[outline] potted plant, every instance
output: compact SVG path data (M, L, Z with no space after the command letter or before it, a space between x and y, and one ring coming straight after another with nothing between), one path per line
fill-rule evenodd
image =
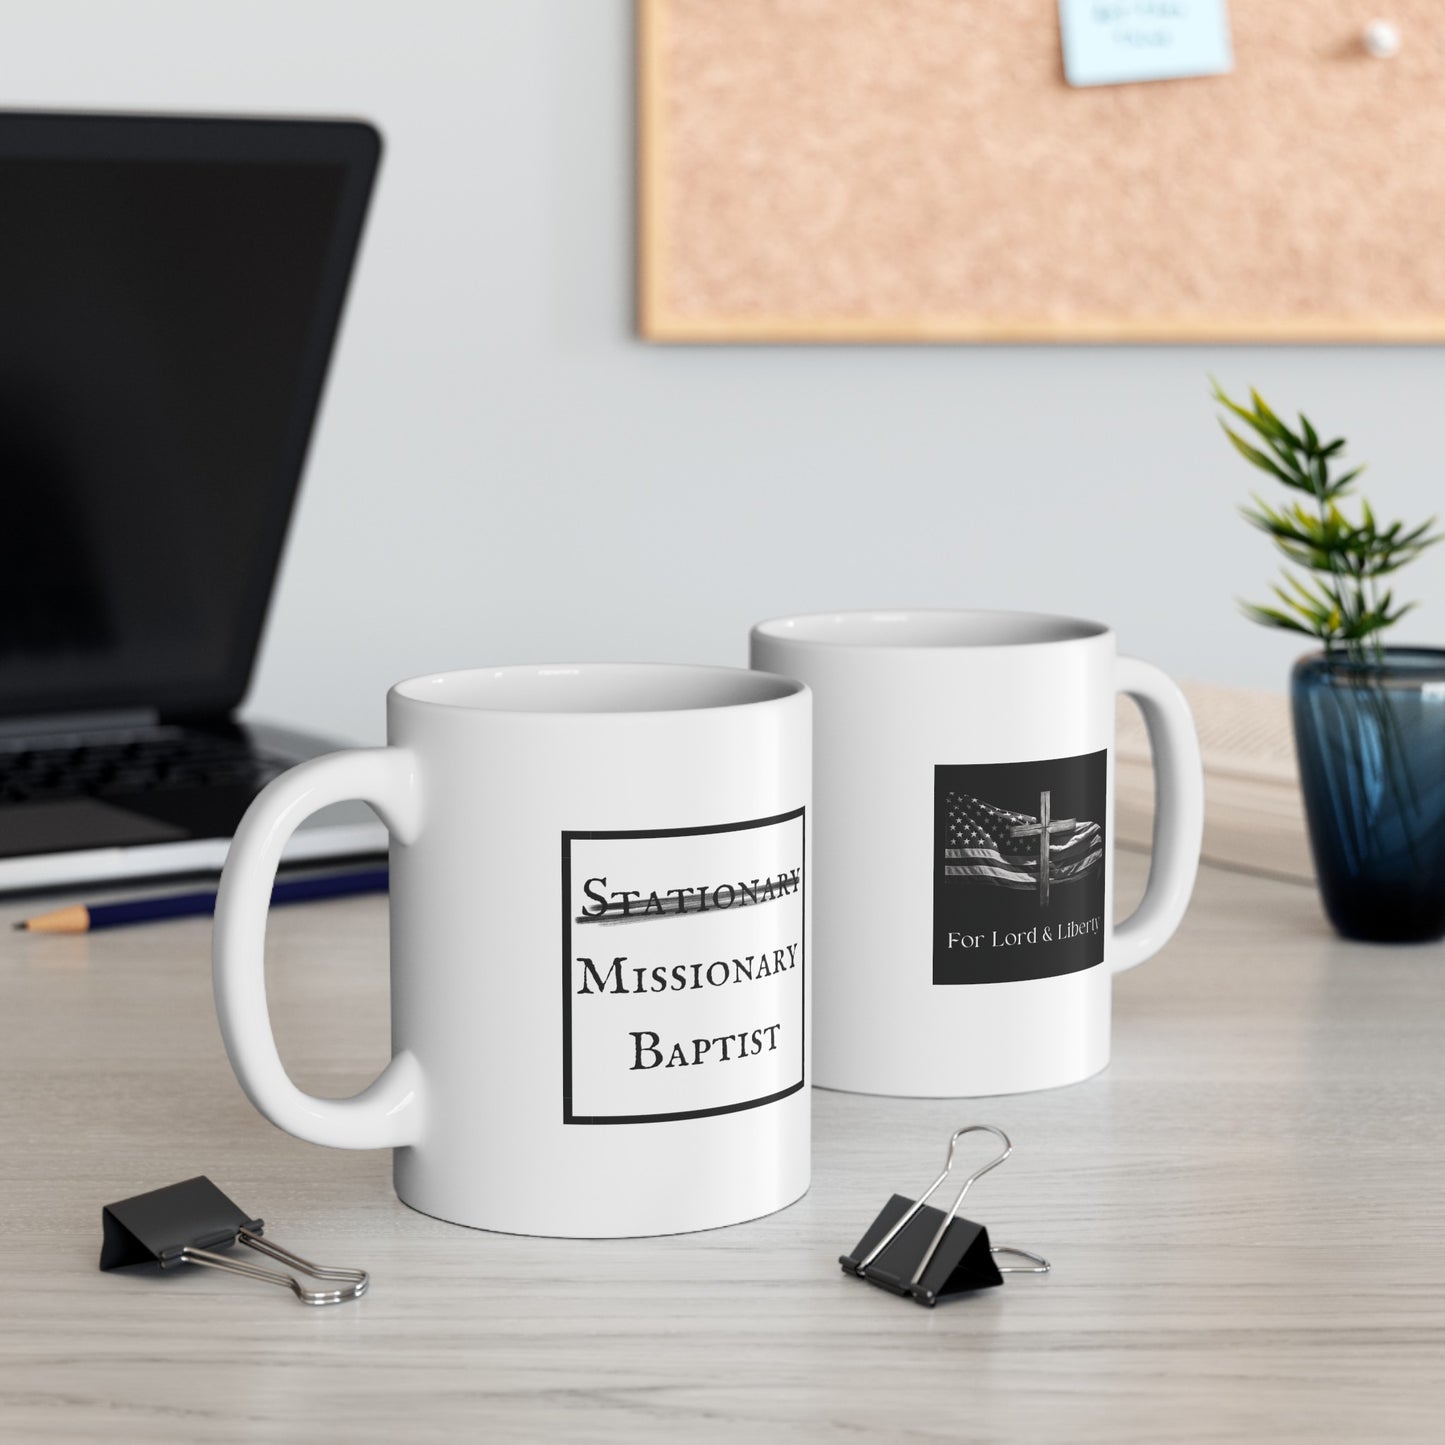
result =
M1296 661L1291 676L1292 716L1311 845L1325 910L1336 929L1346 937L1380 941L1427 940L1445 936L1445 649L1384 645L1383 636L1414 604L1395 602L1392 575L1440 539L1432 519L1410 529L1398 521L1382 526L1366 500L1342 507L1363 467L1342 470L1345 440L1324 441L1304 415L1291 428L1252 390L1248 407L1233 400L1215 383L1214 398L1230 414L1220 422L1234 447L1248 462L1297 495L1275 506L1258 496L1242 512L1247 521L1270 536L1288 563L1273 605L1241 604L1246 615L1260 624L1312 636L1323 646ZM1248 429L1250 440L1229 424L1231 418Z

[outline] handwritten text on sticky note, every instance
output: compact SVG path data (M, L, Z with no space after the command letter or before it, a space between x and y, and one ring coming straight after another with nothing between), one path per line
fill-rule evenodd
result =
M1232 62L1226 0L1059 0L1066 77L1073 86L1088 86L1217 74L1229 72Z

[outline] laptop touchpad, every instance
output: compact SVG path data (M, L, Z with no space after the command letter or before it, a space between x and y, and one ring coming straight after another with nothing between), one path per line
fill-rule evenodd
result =
M8 804L0 808L0 857L160 843L189 837L186 829L91 799Z

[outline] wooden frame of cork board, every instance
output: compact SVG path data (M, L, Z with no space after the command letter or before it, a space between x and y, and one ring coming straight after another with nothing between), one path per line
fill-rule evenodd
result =
M1203 78L1074 89L1063 78L1057 0L638 0L639 330L656 341L1049 341L1434 342L1445 340L1445 7L1437 0L1394 0L1386 9L1404 39L1396 59L1371 60L1359 38L1375 7L1352 0L1231 0L1235 71Z

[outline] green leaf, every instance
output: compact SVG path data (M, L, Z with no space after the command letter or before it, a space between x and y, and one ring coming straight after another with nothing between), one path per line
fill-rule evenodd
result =
M1285 573L1286 580L1294 586L1298 595L1294 597L1277 584L1272 584L1272 590L1288 609L1307 619L1322 636L1328 630L1328 619L1333 608L1330 601L1322 601L1314 596L1291 574Z
M1257 392L1251 391L1251 397L1256 403L1256 409L1252 411L1231 399L1212 378L1214 399L1246 424L1267 442L1276 443L1276 450L1283 448L1286 454L1291 449L1297 450L1303 445L1262 402Z
M1310 628L1274 609L1240 601L1239 605L1245 616L1262 625L1295 632L1309 636L1319 636Z
M1270 473L1287 486L1298 488L1299 483L1286 474L1279 466L1262 452L1245 441L1225 423L1221 421L1220 425L1238 452L1255 466Z
M1421 548L1433 545L1441 540L1441 534L1437 534L1422 541L1417 541L1436 523L1436 518L1432 517L1410 532L1405 534L1398 539L1401 546L1413 546L1417 545ZM1392 533L1404 524L1398 521L1392 529Z
M1289 443L1297 449L1301 449L1302 445L1300 438L1296 437L1266 403L1256 388L1250 388L1250 397L1254 407L1254 414L1261 429Z

